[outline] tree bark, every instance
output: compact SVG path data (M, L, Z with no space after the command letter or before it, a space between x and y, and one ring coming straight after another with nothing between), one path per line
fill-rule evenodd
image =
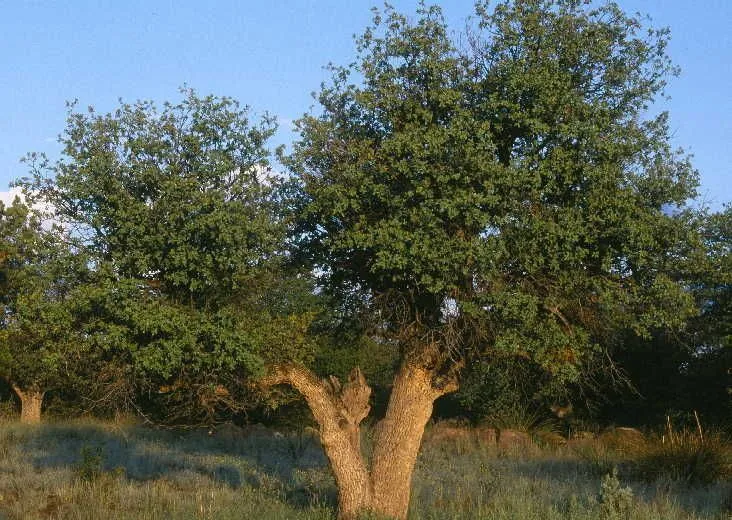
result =
M291 385L303 395L319 427L320 439L336 480L339 494L339 518L343 520L355 519L361 511L368 510L372 496L369 474L360 451L360 422L367 416L370 409L368 402L371 391L359 369L352 370L347 383L342 386L337 378L321 379L305 367L294 365L276 367L262 383L266 386L285 383Z
M454 391L450 388L438 389L433 385L433 375L431 371L422 367L405 364L395 378L394 384L385 416L377 425L372 463L371 475L373 484L373 510L390 518L404 519L407 515L410 499L412 475L426 425L432 414L434 401L448 391Z
M15 385L11 385L21 402L21 411L20 422L26 424L37 424L41 422L41 416L42 404L45 392L34 388L23 390Z
M341 385L337 378L320 379L304 367L292 365L276 367L262 383L266 386L287 383L303 394L319 426L321 441L335 477L339 494L339 520L352 520L364 512L372 512L382 516L401 520L406 518L410 499L412 475L426 424L431 416L434 402L440 396L456 390L457 386L454 377L439 381L433 370L417 364L404 363L396 376L386 415L377 425L372 463L369 470L360 449L360 424L370 411L368 403L371 391L359 369L354 369L345 384Z

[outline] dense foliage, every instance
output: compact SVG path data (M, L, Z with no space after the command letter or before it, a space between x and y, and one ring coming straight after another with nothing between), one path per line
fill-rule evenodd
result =
M351 66L331 68L332 78L316 96L320 107L297 122L300 137L283 161L293 177L286 179L271 172L267 142L276 131L273 117L252 121L249 110L228 97L201 96L185 88L178 103L126 102L107 115L69 105L60 160L29 155L30 176L22 181L30 204L39 201L53 208L54 226L43 225L36 212L20 202L0 209L0 374L19 388L82 388L99 407L132 403L161 419L214 421L257 402L251 382L276 363L306 364L321 374L345 375L354 365L363 367L380 409L400 361L426 358L438 377L462 375L463 387L437 411L479 419L520 407L546 412L552 402L586 402L598 420L628 422L696 409L722 423L730 413L730 209L717 213L687 208L699 177L685 154L672 148L667 114L652 112L667 80L677 72L666 53L669 31L651 29L613 4L594 5L574 0L516 0L497 3L478 1L472 27L458 38L451 34L438 7L421 6L413 19L387 6L357 41L357 57Z
M314 299L307 277L286 269L283 245L286 224L278 194L279 179L269 172L265 143L274 131L274 122L267 116L254 126L249 123L247 111L230 98L202 97L187 89L182 102L157 108L152 102L122 103L114 113L76 112L71 106L62 140L64 147L62 158L54 163L33 154L29 158L32 176L25 180L26 190L55 208L54 218L69 227L80 248L96 263L98 273L105 276L106 298L100 307L107 330L100 334L103 354L110 368L102 373L100 395L114 396L146 393L163 415L190 416L201 407L209 417L218 410L244 407L248 376L260 373L267 358L302 360L311 355L311 343L305 335L314 310L308 302Z
M629 333L644 336L657 327L681 327L694 308L691 296L665 269L685 237L684 223L669 212L693 196L697 176L686 157L672 150L666 113L649 118L646 111L674 70L665 53L667 31L648 31L613 5L589 8L580 2L520 1L500 4L493 12L478 4L478 26L470 35L470 47L461 50L452 40L438 7L421 7L414 22L388 7L358 41L358 57L352 66L333 69L333 80L318 95L322 111L299 120L301 135L289 163L303 187L299 251L318 267L327 286L342 293L356 292L377 316L381 333L394 339L407 357L428 347L440 351L435 363L448 371L462 360L510 355L532 359L546 373L559 380L577 380L587 360L608 349Z
M0 305L0 377L17 390L44 392L55 389L71 388L88 378L95 359L92 349L93 340L90 333L97 318L91 304L96 293L95 278L87 263L87 258L68 243L64 230L42 222L42 216L16 198L12 205L5 207L0 202L0 240L2 255L0 267Z

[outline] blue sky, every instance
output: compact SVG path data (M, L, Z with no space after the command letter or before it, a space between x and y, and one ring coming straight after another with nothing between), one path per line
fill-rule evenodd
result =
M129 102L141 98L160 101L178 99L177 88L186 83L203 94L229 95L252 107L254 113L268 111L280 117L281 129L274 144L287 143L294 139L288 125L314 103L310 95L328 76L322 67L329 62L347 64L354 55L352 36L370 23L370 7L381 3L369 0L192 1L90 0L45 1L17 0L3 3L0 26L0 191L6 190L9 182L27 173L19 158L29 151L45 151L53 157L59 152L56 137L63 128L66 100L78 99L81 106L92 105L101 111L113 110L119 97ZM702 175L701 197L716 210L732 199L732 98L732 2L726 0L619 0L625 10L650 14L656 26L669 26L673 32L669 53L682 70L682 76L673 80L668 91L672 99L657 106L670 111L675 144L694 154L694 163ZM472 0L448 0L441 2L449 22L458 30L472 11ZM411 12L417 0L391 0L400 11Z

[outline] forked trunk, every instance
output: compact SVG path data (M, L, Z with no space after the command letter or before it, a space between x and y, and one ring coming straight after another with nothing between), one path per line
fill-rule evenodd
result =
M436 384L433 371L420 366L405 363L396 376L386 415L377 425L371 470L369 470L360 450L360 423L369 413L368 401L371 391L359 369L354 369L343 386L336 378L319 379L306 368L298 366L277 367L263 382L265 386L284 383L290 384L303 394L319 426L322 445L331 465L339 491L339 520L352 520L364 512L372 512L389 518L404 519L408 513L412 475L425 427L431 415L434 401L440 396L458 389L453 379L444 384Z
M15 385L11 385L20 400L21 404L21 414L20 419L21 423L30 424L36 424L41 422L41 416L42 404L45 392L34 388L22 390Z

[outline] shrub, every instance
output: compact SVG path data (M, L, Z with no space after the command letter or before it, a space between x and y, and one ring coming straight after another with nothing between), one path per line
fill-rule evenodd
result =
M633 492L631 488L627 487L621 487L617 473L617 468L613 468L612 472L606 475L602 480L599 500L600 506L600 517L604 520L612 520L628 518L630 513L633 509L634 501Z
M74 475L80 480L88 482L94 482L102 473L102 468L103 462L102 451L100 447L93 448L89 445L85 445L81 448L79 461L74 468Z
M537 432L541 431L550 432L556 432L557 426L553 420L532 407L518 405L511 408L507 408L487 416L481 423L502 430L515 430L523 432Z

